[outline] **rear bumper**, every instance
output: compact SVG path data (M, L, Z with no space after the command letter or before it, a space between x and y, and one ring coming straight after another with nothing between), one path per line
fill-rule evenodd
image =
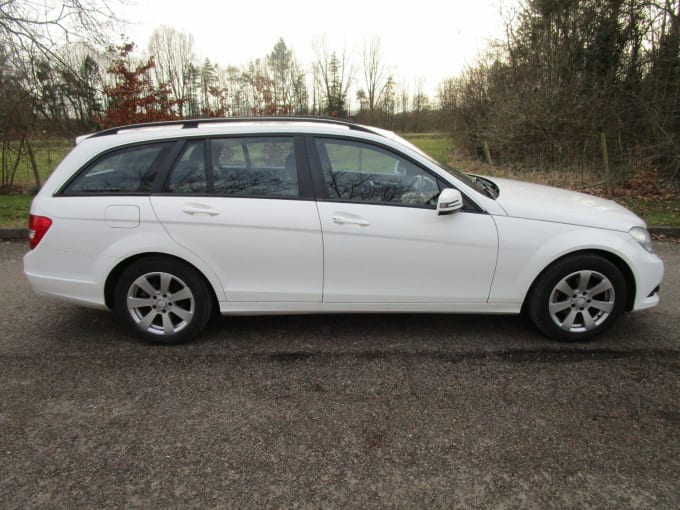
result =
M55 298L88 307L100 309L108 309L105 303L103 290L101 284L97 282L48 274L41 271L36 271L30 262L31 251L24 259L24 273L31 286L35 292L41 295Z

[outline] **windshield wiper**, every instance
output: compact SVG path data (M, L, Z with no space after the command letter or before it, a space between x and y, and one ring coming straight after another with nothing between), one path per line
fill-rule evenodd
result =
M489 198L496 199L498 195L498 192L495 186L489 181L473 174L467 174L482 187L482 190Z

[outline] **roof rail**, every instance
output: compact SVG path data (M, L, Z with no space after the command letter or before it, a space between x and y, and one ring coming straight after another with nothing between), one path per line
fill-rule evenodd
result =
M321 123L347 126L351 129L360 131L373 132L363 126L359 125L347 120L330 117L326 117L306 115L300 116L261 116L247 117L211 118L177 119L177 120L134 124L116 127L100 131L93 134L87 138L91 138L117 134L122 131L143 128L180 126L184 129L188 129L197 128L199 124L235 123L244 122L280 122L291 121Z

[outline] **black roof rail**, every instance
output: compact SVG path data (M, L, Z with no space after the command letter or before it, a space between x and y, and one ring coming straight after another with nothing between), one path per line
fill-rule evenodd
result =
M125 125L104 130L92 134L89 138L111 135L127 130L151 127L161 127L180 126L184 129L188 129L197 128L199 124L235 123L242 122L280 122L291 121L321 123L347 126L348 128L359 131L372 132L370 129L347 120L332 117L310 116L301 115L303 116L266 116L238 117L218 118L214 117L206 118L182 119L175 120Z

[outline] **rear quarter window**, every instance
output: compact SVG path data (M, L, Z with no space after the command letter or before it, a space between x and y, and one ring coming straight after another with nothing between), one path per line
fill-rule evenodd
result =
M64 194L91 194L146 193L150 192L160 166L168 154L173 144L172 142L166 142L141 145L114 150L98 158L83 169L72 182L67 185Z

